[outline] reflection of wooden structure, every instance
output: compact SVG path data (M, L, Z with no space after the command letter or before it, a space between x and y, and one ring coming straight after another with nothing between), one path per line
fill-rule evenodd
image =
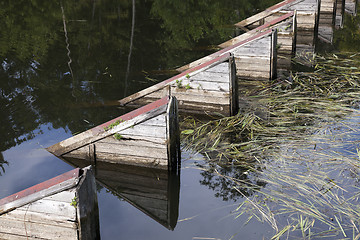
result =
M177 224L179 203L180 175L176 172L157 169L152 169L119 164L115 164L103 162L98 162L95 168L96 176L96 180L114 194L124 199L132 205L168 229L173 230ZM64 161L74 166L80 167L88 164L82 160L70 158L63 158Z
M227 53L230 53L234 55L236 66L236 75L240 78L272 79L276 77L276 70L277 56L276 52L277 40L277 31L271 29L249 37L241 41L227 47L219 51L177 69L179 71L184 71L190 68L195 67L205 62Z
M275 18L275 19L247 32L236 37L231 39L230 40L219 45L219 47L224 48L228 47L242 41L259 33L266 31L270 29L277 29L277 69L279 75L279 71L286 70L290 69L291 65L291 58L294 56L296 47L296 32L297 28L296 17L295 11L291 11L281 16Z
M0 239L100 239L97 197L96 192L95 179L91 168L76 169L29 188L0 200Z
M297 45L297 52L305 49L313 51L314 46L317 36L318 28L318 24L320 8L320 0L286 0L275 5L236 24L234 25L240 28L246 30L252 29L264 24L272 21L279 16L285 14L289 11L296 11L297 17L297 37L296 41Z
M177 109L177 100L173 97L165 97L157 101L91 129L63 141L47 148L47 150L57 156L68 157L74 157L84 159L88 159L94 162L99 162L103 161L156 168L176 170L180 156L179 137L179 131Z
M230 54L225 54L208 60L182 73L162 82L131 95L119 101L122 106L129 105L140 106L160 98L166 95L174 96L179 100L179 111L200 113L204 111L211 114L216 112L225 115L235 115L238 107L237 102L237 90L234 59Z

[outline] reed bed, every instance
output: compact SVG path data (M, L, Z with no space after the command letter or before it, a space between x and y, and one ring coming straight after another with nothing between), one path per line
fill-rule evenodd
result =
M360 113L359 109L360 85L360 56L356 53L343 53L338 55L332 54L321 56L317 55L312 58L314 71L293 73L290 77L269 82L257 82L241 81L240 102L243 109L235 116L203 121L190 117L181 122L183 148L199 152L205 155L208 160L203 167L210 173L231 182L231 188L244 199L233 213L234 218L248 214L250 222L253 218L266 222L275 230L272 239L314 239L318 238L335 239L360 239L360 206L358 202L360 195L360 149ZM241 174L224 174L223 168L238 167L247 177L242 179ZM264 183L260 187L259 182Z

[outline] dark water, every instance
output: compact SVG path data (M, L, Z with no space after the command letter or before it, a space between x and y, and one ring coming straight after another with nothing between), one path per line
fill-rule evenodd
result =
M0 55L1 59L0 78L0 154L0 198L7 196L72 169L70 165L48 153L44 148L122 114L129 110L120 108L115 104L117 100L166 78L173 74L172 69L212 52L212 46L224 41L234 34L233 24L279 1L276 0L256 1L252 0L236 1L227 0L195 1L114 1L110 0L76 1L19 1L0 2ZM183 152L178 222L173 232L167 229L106 189L99 187L100 226L102 239L232 239L260 239L272 236L273 230L268 224L254 221L247 225L247 216L236 217L232 213L243 199L230 188L227 184L201 170L194 162L204 162L204 156ZM337 38L341 40L347 34L340 34ZM347 49L340 42L337 47ZM351 34L351 26L346 31Z

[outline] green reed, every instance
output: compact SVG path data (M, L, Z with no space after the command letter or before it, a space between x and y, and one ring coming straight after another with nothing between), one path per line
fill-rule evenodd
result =
M240 81L240 98L241 112L235 116L203 121L193 118L184 119L182 123L182 142L184 148L203 153L208 159L208 171L234 182L234 189L240 192L245 201L233 212L234 218L248 213L249 218L267 222L274 230L273 240L288 237L297 237L301 239L327 238L360 239L360 207L358 203L360 192L360 155L358 150L360 142L356 137L360 130L359 124L360 114L358 110L360 93L360 55L351 53L337 55L313 56L314 72L295 72L290 77L269 82L259 81ZM249 176L266 183L266 187L260 188L254 184L230 176L222 175L220 169L226 166L241 166L249 172ZM255 193L250 196L243 194L241 189L248 189Z

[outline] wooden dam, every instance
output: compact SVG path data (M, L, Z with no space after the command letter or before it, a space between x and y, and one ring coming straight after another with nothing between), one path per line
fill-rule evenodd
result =
M332 44L334 30L343 27L345 14L357 15L357 0L285 0L235 24L239 34L233 38L223 43L219 43L217 51L178 68L178 74L168 79L119 100L119 106L136 109L91 129L48 147L47 150L75 168L75 170L13 195L0 200L0 239L100 239L95 180L114 194L123 199L168 229L173 230L177 224L179 205L180 169L181 160L179 120L179 113L186 115L190 114L232 116L239 112L240 86L243 79L268 81L289 73L292 66L292 58L314 54L318 40ZM74 201L77 207L73 207Z

